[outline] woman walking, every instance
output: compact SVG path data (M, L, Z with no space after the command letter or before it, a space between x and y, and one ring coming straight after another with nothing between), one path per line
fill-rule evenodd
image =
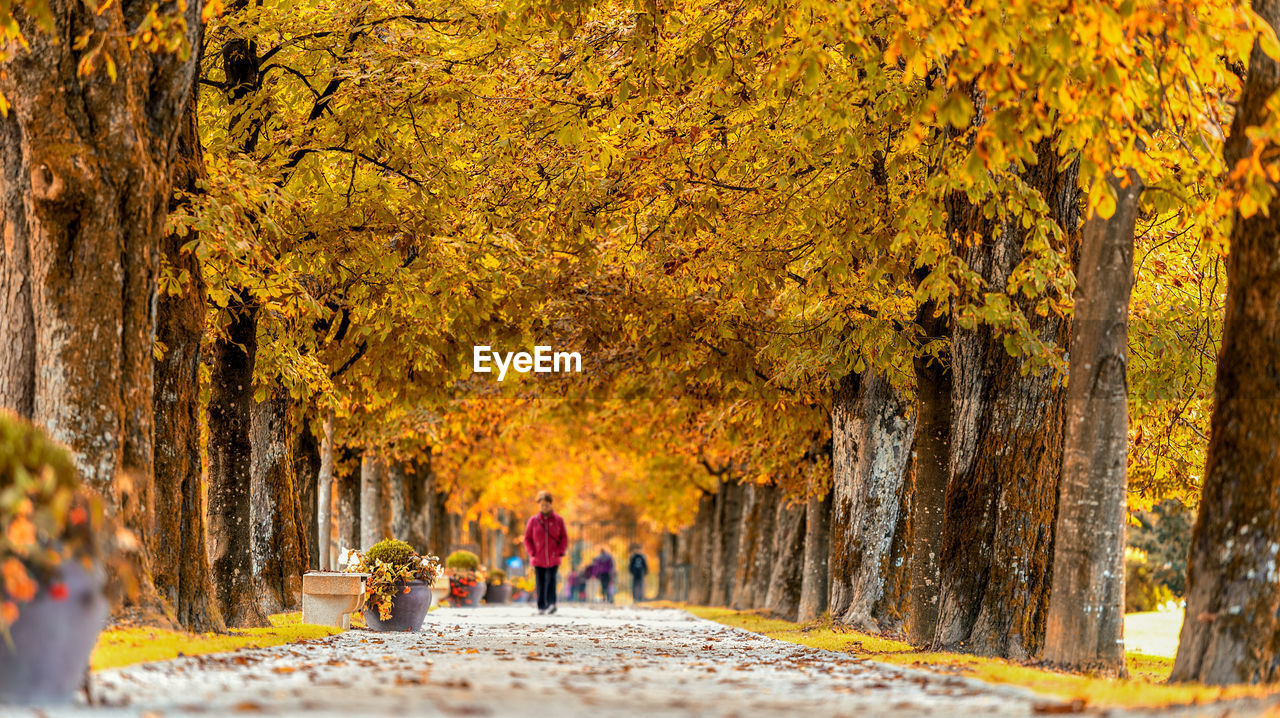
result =
M524 545L530 561L534 568L538 610L540 614L553 614L556 610L557 569L568 547L567 533L563 519L552 510L553 500L551 494L544 490L537 494L539 512L528 520L524 537Z

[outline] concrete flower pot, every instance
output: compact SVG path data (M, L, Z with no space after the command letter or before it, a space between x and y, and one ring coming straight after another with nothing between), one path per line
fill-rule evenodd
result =
M304 623L339 627L345 630L350 628L350 614L363 608L365 597L364 579L368 574L337 572L310 572L303 575L302 618Z
M91 652L108 615L108 605L102 590L104 579L101 570L87 571L76 561L62 564L62 580L67 594L59 598L50 595L50 586L42 586L34 601L19 604L19 617L11 627L12 647L0 637L0 704L33 705L57 705L71 702L85 677Z
M432 603L432 591L430 585L420 580L403 584L409 588L408 592L398 592L392 600L392 615L385 621L380 618L377 610L370 607L364 608L363 615L369 628L376 631L416 631L420 629Z

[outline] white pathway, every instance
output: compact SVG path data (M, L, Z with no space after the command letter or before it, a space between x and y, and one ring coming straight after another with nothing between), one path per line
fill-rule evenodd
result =
M357 630L305 643L142 665L95 674L95 691L103 705L42 712L0 708L0 715L93 718L109 716L264 715L356 717L363 716L507 716L559 718L618 716L739 716L746 718L817 716L1026 716L1065 708L1021 690L857 660L847 655L809 649L697 619L679 610L561 607L558 615L543 617L527 606L444 609L431 614L419 633L379 633Z

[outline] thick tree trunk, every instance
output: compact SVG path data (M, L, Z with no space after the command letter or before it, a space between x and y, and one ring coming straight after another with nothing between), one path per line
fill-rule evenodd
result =
M936 315L937 307L929 301L919 308L916 321L926 336L946 347L936 356L924 354L913 359L916 382L916 409L915 456L911 473L911 507L910 574L906 628L908 640L915 646L929 646L933 641L937 626L940 591L940 565L950 456L952 409L952 376L950 346L944 341L951 333L946 315Z
M404 538L420 553L438 552L442 549L432 546L430 535L434 480L429 456L411 462L404 467L405 473L405 507L406 517L404 529Z
M384 538L382 530L382 507L381 484L382 462L375 451L367 450L362 457L360 469L360 549L366 550Z
M289 400L283 391L272 391L262 402L254 402L251 421L251 467L250 514L253 527L253 573L260 604L267 614L297 609L301 595L301 576L305 571L307 563L299 497L295 488L294 465L287 433Z
M306 562L304 568L319 569L318 516L318 477L322 460L320 454L321 449L320 442L312 431L310 421L305 417L298 424L293 435L293 472L300 511L299 523Z
M429 496L431 500L430 504L428 534L428 549L437 555L443 560L452 549L452 518L449 513L448 508L449 491L441 485L440 477L430 470L430 481Z
M747 487L743 521L738 550L737 569L730 606L737 609L754 609L764 604L772 571L772 556L779 490L773 484L753 485Z
M358 461L346 462L346 466L355 466L335 478L337 494L337 529L339 550L360 549L361 524L360 519L361 510L360 489L361 481Z
M1126 187L1116 178L1109 180L1118 197L1112 218L1091 217L1084 229L1072 325L1061 486L1059 496L1052 583L1044 652L1045 661L1070 669L1122 676L1126 674L1123 637L1128 444L1127 323L1133 278L1134 234L1142 188L1135 174Z
M0 404L33 421L70 448L83 480L104 496L109 511L137 536L141 548L129 556L140 587L128 608L130 617L167 623L164 604L153 586L149 543L154 535L153 346L157 276L171 191L171 165L196 69L196 53L114 52L116 79L100 68L81 76L74 38L91 29L97 37L124 37L149 5L130 0L98 8L69 0L49 0L50 28L42 28L28 13L15 13L28 47L11 46L12 58L0 63L0 91L13 106L0 122L0 353ZM194 3L186 9L187 41L198 47L200 8Z
M158 298L156 340L166 348L162 357L155 362L154 414L155 418L155 532L149 544L160 549L152 551L152 569L155 587L182 627L193 632L222 632L226 629L214 598L206 538L201 461L199 375L201 341L205 329L206 295L200 264L194 252L183 252L181 247L193 237L169 233L161 244L168 263L177 274L188 277L181 294L163 294ZM197 183L205 174L197 127L196 101L193 93L186 107L173 173L174 187L188 193L198 191Z
M326 415L323 430L319 473L317 481L317 513L316 520L318 535L317 542L319 550L317 560L319 569L326 571L333 569L334 563L331 551L331 544L333 536L333 495L334 473L334 418L333 411L329 410Z
M765 608L773 615L786 620L797 620L803 583L806 535L806 506L802 503L790 504L787 498L781 498L778 503L775 534L773 574L766 597Z
M805 509L806 516L801 590L796 619L800 621L813 621L827 611L830 592L830 559L831 555L830 530L832 511L832 495L830 491L823 495L809 497Z
M1203 490L1189 557L1187 607L1172 675L1174 681L1199 681L1210 684L1280 682L1280 509L1280 376L1280 196L1273 196L1268 210L1245 217L1237 213L1230 243L1227 304ZM1243 92L1224 154L1231 168L1255 153L1246 132L1273 120L1268 105L1280 85L1280 65L1255 43ZM1280 4L1274 0L1254 0L1253 9L1275 30L1280 30Z
M410 482L406 465L403 461L387 461L385 465L385 480L383 486L387 493L386 507L388 511L387 522L389 526L391 536L400 540L407 540L409 533L409 508L411 503L407 494Z
M215 342L212 351L211 395L208 409L209 501L208 521L213 578L220 611L228 627L261 627L270 625L257 600L254 582L253 531L251 516L251 431L253 404L253 366L257 345L256 307L238 301L230 310L231 320L224 336Z
M905 527L909 508L907 487L915 425L908 404L883 377L869 371L860 377L849 375L843 379L834 397L832 415L834 509L831 532L831 571L830 610L834 620L873 632L895 630L901 623L901 610L896 603L883 601L887 587L894 585L906 567L895 563L893 548Z
M712 567L710 605L727 606L732 593L739 538L742 528L742 510L745 491L745 486L735 482L728 482L721 485L720 490L717 494L717 520L713 534L714 548Z
M716 504L715 494L703 493L700 497L691 537L691 557L690 586L688 602L694 605L706 605L710 602L711 591L712 535L715 522Z
M963 330L957 325L953 338L953 407L951 471L947 494L946 527L941 564L942 587L936 642L940 648L1021 659L1037 656L1042 648L1049 590L1058 481L1061 472L1064 388L1051 371L1023 372L1022 361L1008 355L1001 336L986 324ZM983 277L989 291L1003 291L1015 266L1023 259L1023 238L1015 227L990 227L980 208L966 202L949 208L960 227L982 229L978 245L962 245L963 260ZM1039 164L1028 170L1027 182L1041 193L1072 248L1077 242L1079 199L1074 166L1059 170L1060 160L1047 139L1039 147ZM1024 298L1015 304L1026 316L1031 330L1045 343L1065 348L1069 322L1057 316L1040 316Z

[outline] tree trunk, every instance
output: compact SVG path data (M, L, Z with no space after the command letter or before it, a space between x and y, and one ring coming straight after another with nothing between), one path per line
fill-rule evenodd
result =
M452 521L448 509L449 492L441 487L440 478L433 470L429 470L430 481L429 496L431 500L429 513L428 540L429 550L436 554L443 560L451 550L452 544Z
M842 380L833 400L832 418L834 510L831 531L831 573L830 610L834 620L876 633L896 629L902 621L898 604L883 602L886 587L894 584L904 567L894 562L892 548L906 526L908 493L906 489L915 427L908 404L882 376L869 371L861 376L849 375Z
M714 550L712 566L710 605L727 606L732 593L739 538L742 528L742 511L745 486L735 482L727 482L722 484L717 495L717 520L714 532Z
M298 607L301 595L301 576L307 565L300 504L293 474L294 463L287 434L289 400L282 390L270 392L264 400L253 404L251 423L251 465L250 514L253 527L253 572L261 606L267 614L293 610Z
M773 484L753 485L748 486L738 552L738 571L735 577L731 605L735 609L751 609L763 606L772 572L772 556L779 490Z
M796 621L814 621L827 610L830 591L830 559L831 555L830 532L832 509L832 495L830 490L823 495L809 497L805 509L805 523L801 589L796 614Z
M387 493L386 507L388 511L388 522L391 536L400 540L407 540L409 533L409 507L410 503L407 493L409 486L409 481L407 477L407 467L403 461L388 461L385 465L385 479L383 486Z
M299 524L306 563L304 569L319 569L318 516L318 476L321 462L320 451L320 443L312 431L309 418L305 416L298 424L292 437L293 457L293 473L300 512Z
M935 644L941 648L1022 660L1039 655L1043 642L1049 590L1058 482L1062 466L1062 436L1065 390L1051 371L1023 372L1022 361L1009 355L999 334L986 324L963 330L957 323L953 338L953 396L951 472L947 493L940 610ZM1016 227L990 227L980 207L965 202L950 208L952 220L965 229L979 228L980 243L960 245L963 260L984 278L988 291L1003 291L1015 266L1023 259L1023 239ZM1039 145L1039 164L1028 169L1027 182L1041 193L1072 248L1077 244L1079 199L1074 164L1061 171L1050 140ZM1040 316L1023 297L1014 305L1025 314L1031 331L1047 344L1065 347L1069 322L1057 316Z
M97 37L124 37L149 5L129 0L99 8L70 0L49 0L50 28L42 28L30 14L16 12L17 23L29 46L9 45L13 57L0 63L0 91L13 106L0 122L0 359L0 404L37 424L70 448L83 481L104 496L108 510L137 537L140 548L127 557L140 589L127 606L131 617L167 624L166 609L152 581L149 543L154 535L153 348L157 278L171 190L171 175L183 114L194 80L197 53L114 52L116 79L100 68L80 76L74 38L91 29ZM198 48L201 9L194 3L186 9L187 42Z
M1133 278L1134 233L1142 187L1133 173L1126 187L1116 177L1109 180L1118 197L1115 212L1111 218L1091 217L1084 229L1072 327L1061 486L1059 496L1052 584L1046 630L1044 660L1068 669L1121 676L1126 674L1123 638L1128 437L1127 322Z
M149 545L164 548L152 552L152 571L156 588L182 627L193 632L224 632L226 628L215 601L207 549L201 460L199 374L201 341L205 329L206 295L200 264L194 252L183 252L181 247L193 237L168 234L161 245L172 270L188 277L181 294L163 294L158 297L156 340L165 347L163 357L155 362L154 416L155 420L155 532ZM174 187L188 193L198 191L197 183L205 174L197 127L196 101L194 91L186 106L173 173Z
M382 539L382 525L381 474L383 470L382 462L375 451L367 449L362 458L360 472L360 550L367 550Z
M916 408L915 455L911 477L911 497L910 583L906 625L908 641L919 647L931 645L937 628L940 587L940 568L951 440L952 402L952 377L950 345L945 341L951 333L946 315L936 315L937 308L931 301L919 307L916 322L925 335L944 347L936 356L922 355L914 358L917 403Z
M251 419L253 407L253 366L257 345L256 306L236 301L230 309L231 321L224 336L215 341L212 351L211 395L208 409L209 501L209 532L213 577L219 608L228 627L262 627L270 625L257 600L254 583L253 528L251 517Z
M1171 680L1217 684L1274 682L1280 680L1280 569L1276 563L1280 544L1280 437L1280 275L1280 196L1273 195L1269 209L1246 217L1236 214L1230 245L1227 304L1203 490L1189 556L1186 612ZM1280 85L1280 66L1255 43L1243 92L1224 153L1230 169L1255 153L1246 132L1273 119L1268 104ZM1280 29L1280 4L1272 0L1254 0L1253 9L1275 30Z
M431 546L430 531L430 521L434 482L429 455L422 459L414 460L405 466L405 500L406 524L404 528L405 539L419 552L424 554L441 551Z
M361 526L360 473L358 464L335 478L338 493L337 504L337 527L339 550L343 551L360 548ZM348 468L357 462L353 460L344 463Z
M334 564L331 553L333 508L334 458L334 442L333 411L329 410L326 415L323 430L319 474L317 481L317 518L318 535L317 542L319 550L317 560L319 569L323 571L333 570Z
M703 493L700 497L691 537L691 557L690 588L688 602L694 605L708 605L711 594L711 578L712 534L715 521L716 503L715 493Z
M786 620L797 621L802 588L804 571L806 528L806 508L804 504L790 504L787 498L781 498L778 503L775 534L773 572L766 598L765 607L770 614Z

